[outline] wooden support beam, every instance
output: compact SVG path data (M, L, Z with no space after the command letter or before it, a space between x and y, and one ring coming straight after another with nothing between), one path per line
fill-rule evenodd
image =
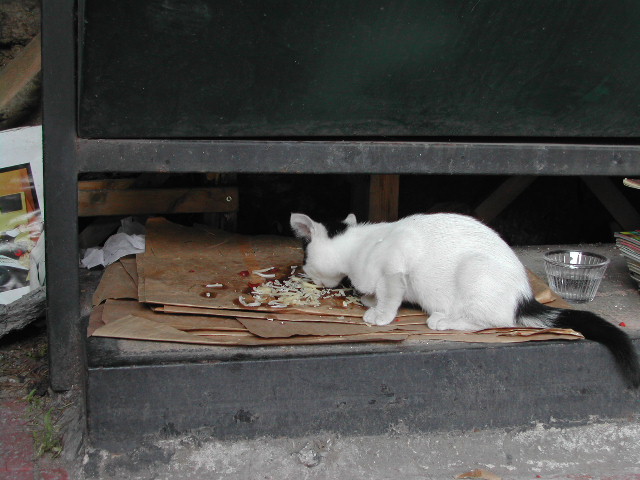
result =
M511 176L504 182L482 202L475 209L474 214L478 219L488 224L496 217L532 183L536 180L537 176Z
M143 173L135 177L127 178L86 180L78 183L78 190L122 190L134 188L160 188L169 178L170 174L166 173ZM102 216L95 218L87 225L81 231L78 238L80 248L85 248L98 246L117 230L121 223L121 216L116 215L114 216Z
M384 175L370 175L369 199L368 218L372 222L394 221L398 219L399 201L399 175L386 174Z
M103 190L125 190L133 187L137 179L135 178L125 178L121 179L106 179L88 180L78 181L78 189L82 191Z
M621 226L623 230L631 230L640 228L640 214L608 177L594 176L582 176L581 179L590 189L609 212L617 223Z
M177 213L228 212L232 212L238 210L238 189L234 187L194 188L138 189L109 189L87 190L80 186L78 193L78 204L79 216L139 215Z

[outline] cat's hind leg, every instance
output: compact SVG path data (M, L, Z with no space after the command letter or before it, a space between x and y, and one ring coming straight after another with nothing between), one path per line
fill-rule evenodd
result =
M376 285L375 290L375 305L368 309L364 315L364 322L375 325L385 325L389 324L395 319L398 310L404 298L405 290L404 278L400 273L395 275L383 276Z
M508 327L514 325L514 317L516 294L519 282L517 273L492 257L481 255L474 255L461 262L456 272L456 285L457 295L451 306L449 321L447 326L452 329L469 330L480 330L492 327Z

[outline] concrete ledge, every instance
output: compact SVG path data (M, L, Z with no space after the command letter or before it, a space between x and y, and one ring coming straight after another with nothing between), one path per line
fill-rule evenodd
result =
M89 433L92 445L108 449L126 449L141 441L145 434L186 432L191 429L208 428L216 438L247 438L259 436L298 436L320 431L367 435L385 433L401 422L411 432L466 430L525 425L535 422L587 420L592 414L605 418L618 418L638 413L638 394L625 389L605 348L591 341L526 344L481 348L442 348L365 354L220 361L200 363L93 368L89 369L87 405Z
M591 341L560 341L517 344L467 344L439 341L407 341L400 344L374 344L253 348L196 346L92 338L88 341L87 418L91 445L119 452L141 443L146 435L172 435L196 429L221 440L267 436L303 436L323 431L356 435L374 435L402 429L408 432L430 432L526 426L534 422L586 422L591 417L619 419L638 413L638 392L626 390L607 349ZM600 297L586 307L598 313L634 324L640 304L640 297L625 271L626 266L615 258ZM519 252L525 261L538 261L544 247L532 247ZM628 329L638 349L640 342L636 330ZM611 245L599 249L612 257Z

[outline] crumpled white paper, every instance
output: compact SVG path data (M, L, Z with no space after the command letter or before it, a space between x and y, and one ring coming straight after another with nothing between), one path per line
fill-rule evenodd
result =
M132 254L141 253L145 252L145 227L131 218L127 217L121 221L121 226L118 230L118 232L107 239L103 247L89 248L85 250L81 263L82 266L89 269L98 266L107 266L124 256Z

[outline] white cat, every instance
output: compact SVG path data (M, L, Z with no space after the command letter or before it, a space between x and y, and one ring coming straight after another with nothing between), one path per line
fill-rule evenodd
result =
M613 353L622 372L633 387L640 387L640 368L635 350L628 336L619 329L591 312L552 308L539 303L534 298L524 266L510 247L491 229L473 218L456 214L414 215L392 223L357 224L355 216L350 214L337 231L331 231L324 225L303 214L293 213L290 220L292 231L305 242L305 271L317 285L334 288L347 276L368 308L363 318L368 324L387 325L393 321L402 302L417 304L429 315L428 326L435 330L479 330L491 327L511 327L515 326L571 328L582 333L587 338L603 343Z

